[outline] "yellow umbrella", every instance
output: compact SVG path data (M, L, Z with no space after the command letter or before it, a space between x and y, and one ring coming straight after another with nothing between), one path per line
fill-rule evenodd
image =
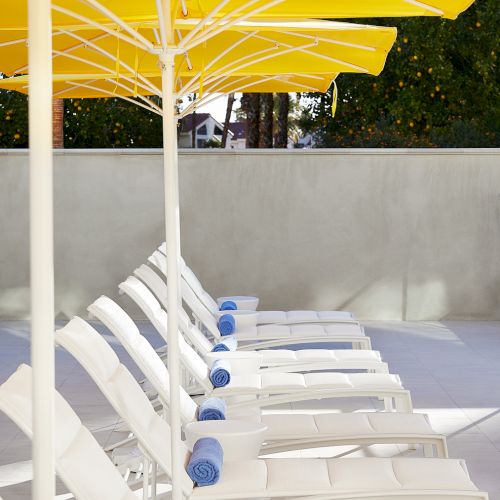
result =
M351 0L317 0L313 2L306 2L300 0L177 0L171 2L170 14L171 18L216 18L237 19L255 17L288 19L293 18L356 18L423 16L437 16L454 19L472 4L472 0L359 0L355 2ZM141 23L158 20L155 0L128 1L124 0L108 0L99 2L91 0L83 2L76 0L59 0L53 2L53 26L59 26L73 24L87 24L82 18L98 23L109 22L109 12L126 23ZM0 20L0 29L25 28L27 24L27 3L2 0L0 4L4 13Z
M179 54L176 59L175 72L177 78L193 78L193 83L221 75L247 75L295 73L318 73L359 72L377 75L383 68L387 54L396 39L396 28L370 26L328 21L314 21L272 22L261 21L237 23L202 43L188 42L188 36L198 24L192 20L176 23L175 40ZM120 40L116 31L111 34L97 29L53 28L53 72L69 75L92 74L128 73L146 75L159 74L157 51L149 48L157 43L158 28L153 24L135 30L145 42L140 49L136 44ZM0 31L0 71L8 75L27 72L27 35L25 30Z
M377 74L382 70L387 54L396 38L396 29L325 21L306 21L280 22L259 21L238 23L191 49L185 47L176 59L174 92L178 98L193 92L203 97L208 93L228 93L238 91L270 91L285 92L302 91L319 92L327 90L334 74L341 71ZM53 51L54 95L58 97L88 97L119 96L128 99L132 96L138 96L138 104L160 113L159 106L144 96L156 94L161 97L161 84L157 56L145 46L141 49L136 45L122 40L106 32L80 27L54 28L53 39ZM22 30L0 31L0 70L7 74L25 72L28 67L26 59L26 32ZM175 36L180 47L197 22L189 21L178 21ZM0 80L0 87L27 92L27 77ZM136 30L144 40L154 45L158 32L153 22Z

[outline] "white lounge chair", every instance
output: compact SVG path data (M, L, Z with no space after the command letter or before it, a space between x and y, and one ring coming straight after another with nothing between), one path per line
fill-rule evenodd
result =
M351 312L330 310L324 311L300 310L293 310L289 311L258 311L259 315L258 324L276 324L319 323L354 322L355 318ZM207 309L214 314L219 310L219 304L203 287L201 283L195 274L181 257L181 276L200 299ZM166 246L163 242L158 248L158 254L154 254L152 261L156 266L161 265L161 271L166 273L166 265L163 264L166 254ZM227 296L219 298L219 301L224 300L234 300L239 301L253 297L237 296Z
M293 449L343 445L362 445L380 443L423 444L426 454L433 456L435 446L437 456L443 458L447 456L446 438L433 430L426 415L408 413L364 412L345 414L334 413L320 414L269 414L260 416L260 421L268 426L263 452L279 452ZM167 369L153 348L140 333L136 325L120 306L107 297L102 296L89 306L88 310L105 324L124 347L157 392L159 399L164 406L169 406L169 375ZM182 414L183 426L196 420L198 406L181 387ZM113 358L114 354L109 348L104 350L111 351L109 355Z
M365 370L378 373L388 373L388 364L383 362L378 351L366 350L339 349L335 350L325 349L305 349L297 350L275 349L258 349L258 354L262 362L262 371L271 371L294 372L317 370ZM147 287L133 275L119 285L120 291L128 295L141 309L157 329L165 330L166 313L159 301ZM180 318L179 327L182 332L205 359L214 357L212 350L214 343L221 340L220 336L212 343L200 330L197 325L193 324L184 310L179 310ZM144 265L134 272L142 278L147 278L151 284L157 278L155 289L155 296L163 296L166 301L167 286L161 279L150 267ZM240 359L242 355L233 353L220 353L216 356L230 359L235 358ZM249 353L249 349L239 349Z
M184 470L182 474L182 490L186 500L228 500L266 498L293 498L297 500L378 500L382 499L401 500L488 500L488 494L479 491L469 477L465 464L462 460L418 458L272 459L225 462L219 482L212 486L196 487ZM71 457L69 465L58 463L58 471L76 497L82 500L131 500L135 498L122 479L109 468L109 461L88 432L81 432L81 423L68 405L65 410L68 422L77 422L77 432L69 430L67 425L60 425L59 440L76 443L75 451L71 447L66 451ZM129 425L138 439L142 450L167 476L171 478L170 431L168 423L155 413L143 392L138 387L130 389L127 376L119 367L113 366L102 372L107 381L105 394L115 409ZM27 382L18 383L15 373L0 389L2 408L8 408L15 421L20 421L29 434L31 420L30 391L21 392L20 387L27 387ZM189 451L182 442L180 452L188 461ZM73 438L81 433L86 436L83 443ZM24 369L24 380L30 379L32 374Z
M341 324L306 324L288 325L280 324L262 325L251 328L247 328L243 331L233 333L237 340L246 344L240 349L261 349L299 344L324 344L330 342L351 344L353 348L371 350L371 342L369 337L365 335L364 329L357 323L343 323ZM181 280L182 297L196 318L198 324L202 324L209 333L216 339L221 337L215 317L202 303L185 281ZM141 275L146 277L146 272L143 266L135 271Z
M56 390L55 395L55 415L56 421L55 450L56 472L75 498L82 500L137 500L137 496L132 492L117 469L106 455L90 432L83 425L78 417L63 397ZM32 412L32 371L30 366L22 365L0 387L0 409L14 421L28 437L32 438L33 433Z
M245 410L264 407L276 404L314 399L337 398L366 397L383 399L386 409L390 412L393 408L402 412L413 412L410 394L402 385L398 375L371 373L361 373L347 374L336 372L326 372L302 374L298 373L283 373L275 372L267 374L251 373L231 376L231 382L224 387L214 387L209 379L210 370L205 362L183 338L179 336L181 362L207 396L215 396L228 400L233 410ZM81 338L84 334L93 331L92 327L81 318L75 317L63 328L56 332L56 340L70 352L85 366L86 359ZM241 398L241 396L252 396L249 398Z

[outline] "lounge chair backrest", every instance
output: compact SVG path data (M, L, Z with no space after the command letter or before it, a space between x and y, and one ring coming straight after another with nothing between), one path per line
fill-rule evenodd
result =
M119 288L136 302L146 315L161 336L168 342L167 333L167 313L162 308L157 300L144 284L134 277L129 277L126 281L120 284ZM179 333L179 344L181 359L182 362L198 382L206 389L211 389L212 385L209 379L209 370L207 364L189 344L185 340L183 336ZM180 317L181 322L186 321L190 324L187 314L183 313L186 315Z
M167 285L155 271L147 265L143 264L134 271L134 275L138 278L153 292L163 309L167 311ZM179 307L180 321L180 329L189 339L199 352L208 352L212 350L213 345L197 327L191 323L191 321L185 310Z
M196 276L192 270L186 265L182 267L182 277L190 287L200 300L207 309L214 315L219 309L218 305L213 299L210 294L205 291L201 283Z
M133 274L144 283L147 285L150 290L156 297L162 306L166 309L167 299L167 286L165 280L151 267L145 264L141 265L135 269Z
M142 335L134 322L122 308L108 297L102 296L88 307L88 311L103 323L121 343L149 381L158 392L163 403L170 405L169 373L165 365L146 338ZM181 417L184 424L195 420L198 406L181 386L180 390L181 410Z
M193 271L189 268L183 259L181 257L181 275L184 280L199 299L204 306L208 309L211 314L215 314L219 309L217 304L213 299L210 294L207 293ZM148 259L149 262L159 269L164 276L167 276L165 247L163 243Z
M168 423L157 414L144 392L127 368L121 363L113 350L100 334L90 324L78 317L74 317L66 326L56 332L56 342L61 345L74 356L91 377L121 418L127 423L145 451L152 457L170 478L172 472L169 441L170 431ZM186 495L192 491L193 484L186 472L183 471L182 487ZM187 457L188 453L187 447L182 443L181 453ZM108 364L111 368L104 366Z
M217 323L213 315L203 304L200 299L183 279L181 279L181 290L183 299L192 312L207 329L212 336L217 339L221 336L217 326Z
M117 469L106 455L90 432L83 425L77 415L62 396L56 390L55 395L55 416L56 420L55 449L56 469L59 476L74 496L82 500L132 500L137 498L129 488ZM32 418L32 368L26 365L21 365L0 388L0 409L8 415L22 430L30 439L33 435Z

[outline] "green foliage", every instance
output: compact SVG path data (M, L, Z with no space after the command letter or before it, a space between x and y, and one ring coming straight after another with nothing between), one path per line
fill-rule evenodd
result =
M162 125L160 116L126 101L116 98L107 99L69 99L65 101L64 127L65 141L65 148L149 148L162 147Z
M310 104L301 114L299 125L303 132L313 132L320 147L500 147L500 109L499 76L496 64L498 48L497 27L500 23L500 12L496 0L476 0L472 7L454 21L432 18L352 20L377 25L398 26L398 40L389 55L385 69L379 77L343 73L338 79L339 98L336 117L331 118L331 95L305 94ZM162 129L160 116L119 99L66 99L64 123L65 148L162 147ZM0 148L28 147L27 96L0 89ZM240 120L245 116L242 110L236 110ZM291 112L292 126L295 113Z
M162 125L160 116L126 101L116 98L108 99L65 99L64 125L65 147L70 148L162 148ZM0 148L28 148L28 114L27 97L16 92L0 90Z
M498 37L496 31L500 21L500 13L496 0L477 0L475 4L455 21L443 20L438 18L370 19L366 23L398 26L398 39L388 58L385 69L379 77L343 73L337 80L339 95L336 117L331 118L331 89L328 97L317 94L306 94L312 104L303 111L300 123L304 131L315 132L320 147L499 147L500 122L499 77L496 66Z
M28 145L28 109L26 96L12 91L0 91L0 148L26 148Z
M221 142L215 139L209 139L204 142L204 148L220 148L222 147Z

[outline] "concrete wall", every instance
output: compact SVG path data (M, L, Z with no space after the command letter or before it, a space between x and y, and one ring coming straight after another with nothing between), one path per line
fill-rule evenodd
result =
M214 296L230 293L258 293L263 308L339 308L351 310L362 319L500 319L500 150L320 150L316 151L222 151L182 152L180 156L182 236L183 255ZM81 313L89 302L104 293L116 298L116 285L162 241L163 215L161 151L66 151L56 154L55 187L56 234L56 305L59 318ZM0 151L0 317L27 317L29 296L28 241L28 177L26 152Z

